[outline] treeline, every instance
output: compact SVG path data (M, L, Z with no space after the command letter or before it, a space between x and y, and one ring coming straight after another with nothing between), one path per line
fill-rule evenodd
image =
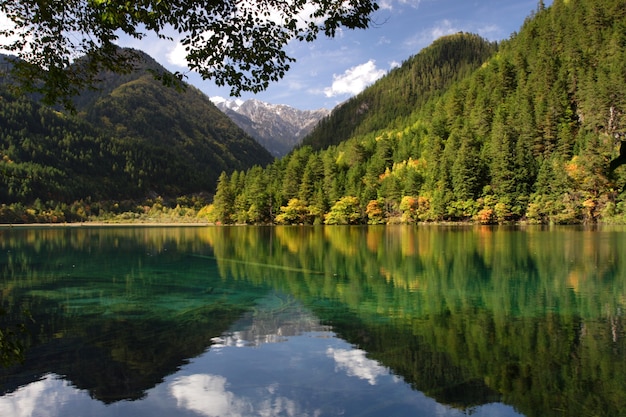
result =
M53 200L43 201L38 199L27 205L20 203L0 204L0 224L60 223L102 222L111 223L206 223L206 205L209 197L205 195L199 194L168 199L160 197L148 198L141 200L111 200L95 201L90 199L78 200L68 203Z
M623 222L626 218L622 188L626 182L626 175L621 168L609 173L609 161L616 156L620 139L626 139L626 10L620 0L557 0L548 9L540 2L536 12L528 18L518 34L500 45L497 52L479 68L422 104L416 104L411 115L389 120L389 127L363 133L319 151L310 146L304 146L264 169L258 167L220 176L210 218L223 223L314 223L339 224L435 221L473 221L491 223L525 220L540 223ZM445 51L441 43L457 43L460 37L475 39L475 35L459 34L439 40L436 51ZM407 62L416 62L423 55L436 64L428 48Z

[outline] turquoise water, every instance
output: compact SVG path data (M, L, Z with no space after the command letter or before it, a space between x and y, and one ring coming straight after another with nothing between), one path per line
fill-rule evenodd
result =
M624 308L626 301L626 263L621 256L626 243L626 229L445 227L80 227L58 228L0 228L0 327L4 335L4 366L0 371L0 416L465 416L626 416L626 370Z

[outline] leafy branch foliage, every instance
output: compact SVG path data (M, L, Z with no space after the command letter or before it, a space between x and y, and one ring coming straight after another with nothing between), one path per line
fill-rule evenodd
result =
M186 58L191 70L197 71L203 78L213 78L219 85L230 85L234 96L243 91L258 92L268 87L269 83L283 77L293 60L284 49L291 40L312 41L321 33L332 38L341 27L352 29L369 27L372 13L379 7L373 0L346 0L249 1L217 0L213 1L185 0L174 1L144 0L134 2L122 0L71 0L67 1L13 0L1 0L0 10L11 23L0 29L0 36L10 40L3 48L18 55L14 73L25 89L42 93L44 102L51 105L59 100L71 104L70 98L96 82L102 69L126 74L133 69L138 56L132 52L120 53L115 43L121 33L140 40L150 33L173 40L169 33L177 33L186 52ZM170 74L163 72L166 83L174 81ZM181 80L184 74L173 74ZM82 57L75 65L74 59Z
M624 187L626 175L621 168L610 174L609 161L617 155L619 140L626 132L626 10L620 0L557 0L548 8L541 6L528 18L519 32L501 44L488 60L467 60L470 56L483 57L495 46L465 33L443 38L333 113L310 138L308 143L261 171L236 173L217 187L229 187L238 206L230 206L235 217L216 220L255 223L271 221L292 198L299 198L316 214L305 221L321 223L334 218L331 208L345 197L357 198L361 222L472 221L491 223L521 220L541 223L622 222L626 220ZM428 77L441 71L441 76L421 84L411 79L421 72ZM262 197L248 183L252 181L266 184ZM417 73L410 68L432 69ZM224 204L217 194L215 204ZM254 215L247 209L255 203ZM444 61L447 69L438 69ZM417 90L426 94L415 97Z

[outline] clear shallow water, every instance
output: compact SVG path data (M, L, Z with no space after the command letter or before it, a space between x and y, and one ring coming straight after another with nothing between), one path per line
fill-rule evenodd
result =
M6 312L0 319L1 328L12 329L24 322L28 331L17 335L27 360L0 371L0 416L382 416L616 416L625 415L626 364L623 315L626 291L626 264L620 257L626 241L625 229L553 229L361 227L101 228L73 228L61 229L0 229L1 306ZM22 314L29 310L32 320Z

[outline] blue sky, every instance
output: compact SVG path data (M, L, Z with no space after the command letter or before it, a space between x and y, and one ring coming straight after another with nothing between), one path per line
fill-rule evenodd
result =
M256 95L246 94L242 98L254 98L276 104L286 104L301 109L331 108L359 92L393 67L409 58L441 36L461 31L476 33L490 40L508 39L513 32L519 31L524 21L537 7L538 0L381 0L380 9L374 14L375 26L365 30L343 30L337 38L329 39L323 37L312 43L291 43L288 50L298 60L283 79L273 84L264 92ZM189 81L210 96L228 97L229 89L216 87L212 82L199 80L190 73ZM182 70L165 57L161 55L158 59L171 70Z
M379 0L380 9L373 16L375 22L370 29L362 30L342 30L335 38L329 39L323 36L312 43L294 41L288 45L287 52L297 60L283 79L270 85L266 91L258 94L243 94L242 99L254 98L274 104L285 104L301 109L332 108L352 96L425 47L441 36L461 31L476 33L490 40L508 39L513 32L519 31L525 19L537 8L538 0ZM142 40L122 39L119 44L143 50L171 71L187 71L182 50L175 42L149 37ZM194 73L188 73L188 81L210 97L219 96L228 98L230 89L226 87L219 88L210 80L203 80ZM553 1L545 1L546 6Z

